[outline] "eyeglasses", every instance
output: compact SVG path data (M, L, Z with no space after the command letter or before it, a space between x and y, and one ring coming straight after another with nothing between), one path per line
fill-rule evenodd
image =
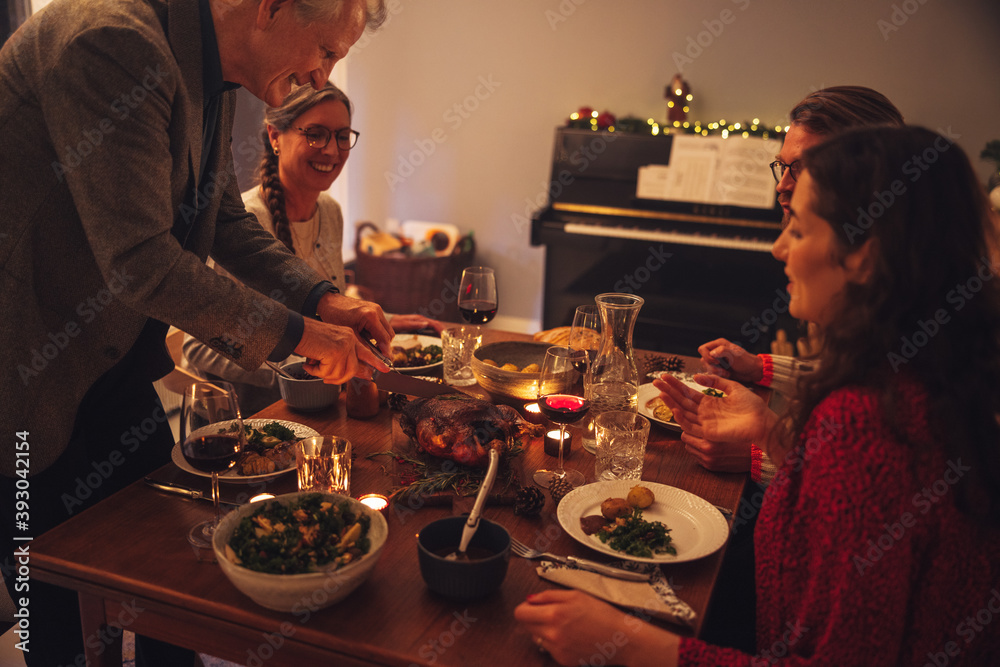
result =
M786 164L779 160L774 160L769 166L776 182L780 182L787 169L790 170L790 174L793 182L795 182L802 169L801 160L795 160L790 164Z
M327 147L332 137L335 136L337 146L342 150L351 150L356 144L360 133L349 128L341 129L334 134L327 128L323 126L315 126L308 128L294 128L304 135L309 146L312 148L322 149Z

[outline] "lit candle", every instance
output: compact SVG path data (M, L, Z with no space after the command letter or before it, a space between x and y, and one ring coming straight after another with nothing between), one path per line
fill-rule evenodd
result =
M388 505L388 498L380 494L373 494L364 495L358 498L359 502L376 511L383 511Z
M547 455L555 457L559 455L560 430L549 430L545 435L544 442L544 450ZM567 431L564 435L563 446L563 455L568 456L570 451L571 443L571 434Z
M524 405L523 409L525 421L534 424L541 424L544 420L539 406L537 402L532 402Z

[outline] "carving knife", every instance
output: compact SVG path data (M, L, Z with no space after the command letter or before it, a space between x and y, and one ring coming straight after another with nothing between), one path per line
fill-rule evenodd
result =
M448 393L459 393L447 384L427 381L413 376L404 375L394 370L383 372L373 368L372 379L381 390L421 397L430 397ZM384 363L392 369L393 367L392 360L388 358L378 349L372 336L365 329L359 339Z
M456 389L446 384L428 381L417 377L404 375L396 371L384 373L376 370L373 374L373 380L378 387L383 390L420 397L430 397L450 393L459 393Z

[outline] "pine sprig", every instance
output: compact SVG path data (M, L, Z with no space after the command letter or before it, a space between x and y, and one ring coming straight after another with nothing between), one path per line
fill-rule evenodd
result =
M405 501L414 496L430 495L443 492L453 491L460 496L470 496L477 493L485 475L485 470L454 464L456 469L445 471L439 467L440 458L430 461L391 450L369 454L366 458L373 460L381 456L390 456L399 464L413 466L413 473L406 475L401 481L401 486L390 494L390 500ZM506 489L519 482L510 462L524 451L520 440L516 440L506 449L501 457L502 488ZM389 476L387 468L382 466L383 472Z

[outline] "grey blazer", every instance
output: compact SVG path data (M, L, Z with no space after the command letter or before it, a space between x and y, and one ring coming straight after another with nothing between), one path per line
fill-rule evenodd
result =
M244 208L237 185L230 147L235 93L224 93L221 121L205 169L208 176L193 207L184 198L199 180L202 161L202 48L197 0L55 0L27 22L0 50L0 185L5 196L0 217L0 434L27 432L32 475L50 465L66 447L79 403L90 386L131 348L149 317L171 324L218 348L246 369L257 368L281 339L291 310L299 310L309 292L322 278L269 235ZM4 445L0 459L0 474L14 474L12 448ZM246 285L221 276L204 264L208 254ZM189 237L184 249L172 232L176 224Z

